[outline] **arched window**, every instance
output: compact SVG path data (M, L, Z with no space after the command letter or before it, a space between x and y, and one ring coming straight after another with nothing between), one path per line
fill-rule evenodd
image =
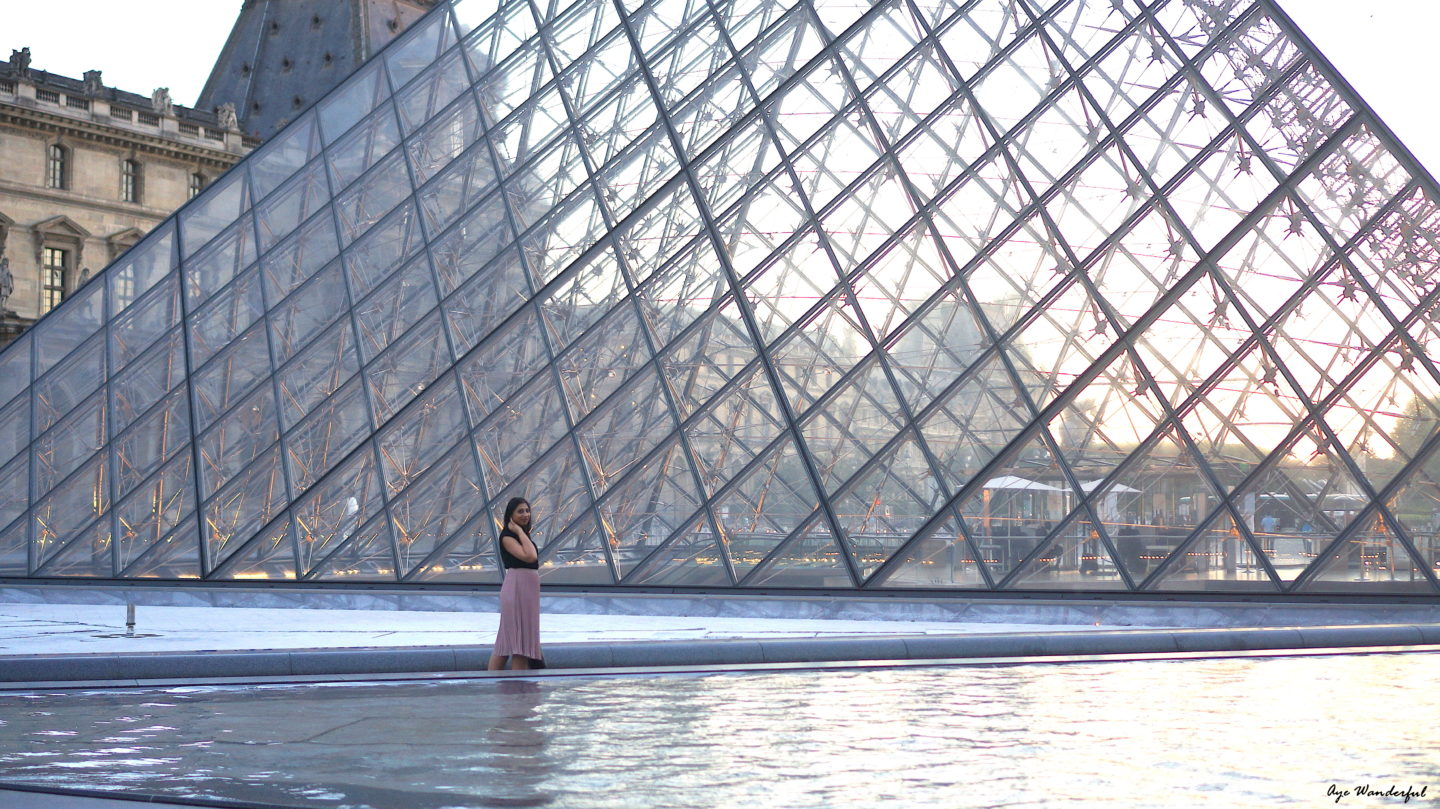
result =
M68 176L67 167L68 151L65 147L58 144L54 144L49 147L47 174L47 184L49 188L63 189L67 187L66 183Z
M135 159L124 159L121 165L121 195L122 201L130 203L139 203L141 190L140 165Z
M190 174L189 189L189 199L193 199L198 196L206 184L206 179L203 174L197 173Z

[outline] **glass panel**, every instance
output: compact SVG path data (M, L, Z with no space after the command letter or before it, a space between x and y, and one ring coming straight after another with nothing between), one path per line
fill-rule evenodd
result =
M110 503L105 455L97 456L68 479L52 493L39 500L33 508L34 528L34 558L43 566L44 561L58 552L86 526L108 511ZM110 575L109 553L107 549L104 564L104 575ZM109 530L104 533L104 542L109 543Z
M112 533L110 520L102 520L82 531L65 545L49 555L34 574L41 576L74 577L109 577L114 574L113 565Z
M941 521L910 547L899 563L884 580L883 585L902 588L985 589L987 585L968 540L963 531L959 520L947 512ZM985 559L987 564L996 564L998 559Z
M1341 144L1308 176L1299 183L1298 194L1323 223L1329 225L1337 242L1343 243L1358 232L1411 178L1380 140L1365 126Z
M538 377L518 393L501 403L474 434L492 497L498 498L501 490L511 481L516 480L531 463L563 436L567 428L560 396L547 373Z
M367 299L356 306L354 314L359 333L362 359L368 362L382 352L420 319L439 305L427 255L422 254L389 279Z
M972 493L959 506L966 532L970 534L983 558L996 561L988 565L993 579L997 584L1037 549L1038 545L1069 512L1074 497L1052 451L1041 438L1033 438L977 486L977 481L970 484Z
M806 528L796 533L757 571L745 580L745 584L752 586L831 588L839 587L848 588L855 585L846 565L844 555L824 519L816 518Z
M110 287L112 317L121 312L133 301L145 294L155 283L172 272L176 265L174 231L174 224L167 222L157 227L139 244L126 251L120 259L105 271Z
M285 505L286 497L278 446L261 456L204 506L202 523L205 537L205 545L212 569L281 512ZM201 464L208 460L202 452Z
M901 394L913 409L920 412L978 359L989 341L979 321L965 301L951 294L939 299L922 315L899 332L887 349L888 364L894 371ZM992 364L994 371L1002 370Z
M507 252L503 257L465 285L444 304L446 317L456 344L456 350L462 355L489 334L527 300L528 292L523 267L513 253ZM525 329L537 343L542 339L532 308L526 308L520 317L526 322Z
M610 310L626 291L617 261L612 253L606 250L540 300L540 309L557 351L575 340Z
M707 493L714 493L731 480L748 462L762 451L783 430L777 420L779 409L778 401L762 370L755 368L744 375L729 392L722 394L699 416L690 420L685 429Z
M7 529L0 527L0 575L11 577L23 577L29 574L29 546L27 532L29 520L21 520L16 522ZM12 483L5 472L0 472L0 484ZM0 521L6 521L6 506L0 503Z
M402 40L385 49L385 62L390 74L392 85L398 88L414 77L432 63L437 55L453 42L455 36L444 13L432 13L424 16L402 35Z
M33 447L35 488L37 492L48 492L82 463L99 452L103 455L106 434L104 398L103 392L99 392L77 408L73 413L35 441Z
M0 408L0 467L30 444L31 409L29 397L18 397L9 407Z
M276 362L282 364L307 345L314 336L347 310L347 298L339 263L335 262L320 273L313 281L270 313L271 340Z
M901 429L901 418L898 403L878 362L873 361L840 387L827 403L813 412L800 427L806 446L813 459L825 490L832 493Z
M9 402L23 391L27 391L31 381L31 332L26 332L17 338L10 344L0 349L0 402Z
M122 374L111 381L111 435L118 435L184 377L183 345L179 333L174 331L146 357L134 364Z
M234 223L249 203L248 189L244 171L229 173L203 191L199 197L186 205L180 214L179 223L182 240L182 258L187 258L227 227Z
M180 321L180 311L177 280L175 276L170 276L141 302L132 306L112 322L110 330L111 358L113 369L116 373L149 346L162 334Z
M401 577L410 574L445 540L484 507L484 497L470 447L467 441L439 462L420 480L390 502L390 512L397 550Z
M1042 540L1042 549L1035 553L1014 577L1008 588L1016 589L1069 590L1125 590L1126 586L1100 532L1090 520L1087 512L1080 510L1074 518L1065 524L1047 540Z
M266 251L277 242L294 231L297 227L329 202L328 182L324 174L324 168L317 162L287 184L272 197L256 207L255 217L258 225L260 251Z
M593 245L608 228L594 197L587 192L578 193L562 206L554 209L527 202L523 194L512 187L505 190L518 229L531 228L530 234L524 241L523 246L525 259L536 279L537 288L550 282L585 250ZM540 221L540 214L547 210L554 210Z
M480 290L497 287L513 293L513 297L501 295L494 304L507 310L529 297L518 253L504 247L513 241L513 236L501 205L502 201L497 195L478 208L459 226L437 240L430 249L443 294L449 294L459 288L469 289L465 294L472 299ZM483 277L499 275L503 282ZM491 263L498 254L501 259Z
M350 247L344 258L353 294L358 301L379 284L408 257L420 249L422 245L413 205L407 203L385 222L371 230L365 237Z
M849 551L862 578L868 578L932 515L944 500L942 488L913 439L906 438L889 450L838 497L834 498L833 509L841 530L844 547Z
M395 103L405 130L408 135L433 117L469 86L469 74L457 48L426 67L426 74L405 90L397 94Z
M744 333L742 324L736 322L733 305L712 315L659 358L659 365L674 394L681 414L686 417L707 402L727 382L751 363L757 355L752 343Z
M388 85L385 81L379 62L372 62L362 67L346 80L340 88L330 94L319 104L318 115L321 130L327 144L333 144L353 125L373 110L388 93Z
M499 4L494 0L458 0L451 5L461 37L468 34L480 27L495 13ZM484 34L475 34L478 38Z
M256 269L247 272L222 293L216 296L199 312L192 311L188 321L191 337L191 368L197 368L213 355L222 349L259 318L264 310L259 273Z
M376 442L382 462L388 494L393 497L419 478L439 456L455 447L457 442L463 442L465 419L459 395L452 377L447 376L398 416L378 437Z
M808 517L819 502L793 441L787 438L780 442L727 492L716 499L712 509L733 562L737 575L747 573Z
M1315 564L1315 574L1299 587L1301 592L1433 594L1434 590L1421 571L1425 563L1416 559L1402 541L1393 521L1378 512L1363 516L1360 529L1352 533L1337 546L1331 547L1322 559ZM1277 545L1276 551L1298 551L1304 559L1310 550L1304 537L1289 542L1290 548ZM1421 546L1428 551L1429 542ZM1278 552L1273 558L1281 558Z
M459 529L445 545L444 549L411 577L411 581L497 583L501 581L503 574L496 549L492 518L487 510L482 510L469 524Z
M292 509L301 569L306 571L349 539L360 525L381 511L380 485L373 450L367 445L364 451L356 453L307 492Z
M535 43L522 48L496 69L474 84L481 105L491 120L499 120L507 116L530 98L537 88L545 86L551 77L549 62L539 44ZM533 31L533 17L528 7L522 4L512 4L507 11L517 22ZM468 52L475 70L484 70L496 64L497 60L481 55L476 47L472 46ZM500 37L508 37L509 30L499 32ZM475 43L483 43L483 39L476 39Z
M570 350L556 360L556 365L572 414L578 420L602 402L639 368L650 359L638 319L632 307L622 303L603 320L591 326Z
M365 375L371 388L377 426L387 421L402 407L426 388L449 364L449 351L445 343L438 313L427 318L365 370Z
M614 553L622 577L627 575L663 542L678 530L694 527L688 522L700 504L690 468L678 441L673 441L613 488L599 506L600 520Z
M199 440L200 476L203 494L207 496L218 489L253 461L277 440L274 398L269 385L262 387L223 418L211 432ZM267 455L269 464L275 464L274 452Z
M1163 591L1241 592L1277 592L1279 588L1258 563L1256 553L1238 527L1228 511L1220 511L1199 533L1199 538L1190 544L1163 569L1152 589ZM1121 555L1127 553L1122 546Z
M596 42L613 29L618 22L613 4L596 0L579 0L563 11L563 20L554 24L542 34L548 41L557 63L562 70Z
M827 305L803 327L770 351L771 362L775 365L792 407L798 415L807 410L870 352L870 345L851 318L850 306L832 303Z
M287 430L314 407L335 392L358 371L359 364L352 346L352 330L348 320L343 320L314 342L278 375L282 422Z
M335 205L341 228L342 243L347 244L353 241L379 221L402 200L409 196L412 190L402 156L398 151L380 162L368 175L357 182L336 198Z
M522 496L531 502L534 516L531 534L539 547L543 564L546 559L557 558L547 550L550 544L563 541L566 527L583 513L589 513L592 502L586 484L582 465L569 442L562 442L543 459L521 475L512 484L491 500L491 512L498 520L509 497ZM588 565L594 561L591 557L584 559ZM491 474L486 469L487 484ZM567 557L560 562L572 560Z
M726 560L719 548L714 531L709 526L708 520L700 519L678 532L673 539L657 550L650 552L645 562L626 577L624 584L656 586L728 587L733 584Z
M6 492L29 493L29 457L21 456L7 467L0 467L0 486ZM29 504L28 495L17 497L13 496L0 499L0 530L16 521L26 510ZM17 541L24 542L28 520L15 523L21 528L14 529L19 532L11 536L18 536ZM23 569L25 563L25 546L20 547L20 564Z
M119 503L115 511L119 522L119 536L117 546L117 565L122 571L179 525L181 520L194 512L194 481L189 452L179 456L156 476ZM186 556L198 561L198 535L192 522L189 531L184 536L166 539L185 546Z
M393 109L386 103L339 143L328 149L326 163L331 173L333 191L338 194L373 166L377 164L400 143L399 127Z
M318 151L319 145L315 115L307 113L291 123L270 139L247 160L255 197L261 199L294 174Z
M1292 564L1279 565L1275 556L1277 543L1295 534L1308 535L1323 546L1342 532L1370 503L1369 495L1352 476L1341 454L1318 435L1308 432L1273 454L1272 465L1254 477L1230 496L1247 528L1254 535L1260 549L1267 555L1282 580L1291 581L1305 569Z
M89 284L66 299L65 304L36 326L37 360L37 374L43 374L101 329L105 315L105 298L102 284Z
M596 180L613 220L623 220L643 203L647 202L674 174L680 162L673 155L666 134L657 128L648 136L637 141L633 148L603 171ZM595 145L603 147L597 140Z
M304 422L285 437L286 459L289 466L292 496L297 496L333 467L365 437L370 424L360 384L357 380L340 392L325 399L322 405Z
M193 377L192 385L195 395L197 429L203 430L263 381L268 381L271 372L268 341L263 330L263 323L259 323L248 332L237 339L219 356Z
M152 545L149 550L120 574L127 578L200 579L200 563L197 550L198 527L194 518L189 518L168 537Z
M106 367L103 335L98 335L49 374L33 386L36 430L43 432L67 413L83 399L95 392L105 377Z
M519 318L491 337L456 366L459 378L468 399L472 418L478 422L503 405L520 385L544 368L547 357L533 310L527 308Z
M290 519L276 521L242 549L231 550L232 555L222 556L216 563L228 560L229 564L226 569L216 574L216 578L239 580L293 580L296 576L295 546L290 531Z
M394 552L394 544L387 522L378 517L368 525L361 528L339 549L307 573L306 578L310 579L336 581L394 581L397 577Z
M189 449L191 438L189 415L190 410L186 392L182 389L171 394L165 402L153 410L128 433L113 442L117 475L116 492L123 495L181 448Z
M486 195L490 196L451 239L468 241L468 246L481 245L491 254L510 240L508 222L504 219L503 196L492 192L496 179L490 157L483 146L477 146L458 158L446 161L444 168L432 181L416 194L431 233L442 232ZM486 230L504 233L501 241L486 235Z
M630 468L676 428L659 382L653 372L647 371L637 383L614 397L575 430L582 455L587 463L592 484L597 494L605 492L612 484L630 472Z
M729 291L729 287L721 273L720 263L705 243L700 242L677 261L659 272L646 283L637 296L637 301L655 338L655 345L666 345L681 331L700 316L722 295Z
M261 260L268 299L273 302L282 299L338 254L339 249L333 216L323 215L314 218L295 234L269 253Z
M606 534L597 528L592 517L587 514L565 530L540 546L541 560L539 573L544 584L614 584L616 579L612 571L607 551L608 541Z

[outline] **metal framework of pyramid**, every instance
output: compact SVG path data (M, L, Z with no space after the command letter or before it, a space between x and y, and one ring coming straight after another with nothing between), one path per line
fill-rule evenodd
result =
M513 494L535 503L546 583L651 587L1436 594L1440 519L1437 186L1269 0L803 0L464 0L440 6L0 354L0 577L496 583L496 518Z

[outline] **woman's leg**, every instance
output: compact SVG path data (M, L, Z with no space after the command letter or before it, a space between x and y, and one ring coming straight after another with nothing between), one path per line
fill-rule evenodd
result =
M512 669L531 669L530 659L524 655L517 654L512 657Z
M492 656L490 657L487 669L493 671L503 670L508 656L492 653ZM525 658L516 656L523 660Z

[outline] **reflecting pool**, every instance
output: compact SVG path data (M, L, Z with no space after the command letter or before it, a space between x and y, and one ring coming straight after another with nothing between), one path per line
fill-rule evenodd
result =
M292 806L418 809L449 807L955 807L1091 805L1149 807L1334 806L1332 789L1427 789L1411 806L1440 806L1440 691L1433 686L1440 654L1183 660L995 667L895 668L724 674L117 690L0 695L0 782L116 790L175 797L230 798ZM1341 806L1401 805L1399 798L1339 796Z

